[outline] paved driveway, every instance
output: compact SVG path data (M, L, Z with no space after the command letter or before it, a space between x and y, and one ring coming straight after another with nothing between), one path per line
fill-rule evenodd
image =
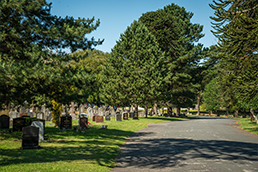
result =
M237 128L236 120L232 119L227 119L203 117L202 119L191 120L187 121L177 121L159 124L151 124L146 128L139 131L128 138L126 144L121 147L121 153L117 159L118 166L113 169L113 172L131 171L135 172L148 171L157 171L161 172L164 171L197 172L208 171L225 172L229 171L240 172L258 172L258 136L247 132Z

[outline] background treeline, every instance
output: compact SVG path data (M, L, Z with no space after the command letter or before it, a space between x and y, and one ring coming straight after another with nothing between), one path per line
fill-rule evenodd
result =
M122 34L110 53L106 53L99 50L94 50L95 46L102 44L104 40L89 39L85 36L98 28L100 24L99 20L95 21L94 17L89 19L68 17L62 18L50 14L51 5L44 0L33 1L27 0L17 4L16 1L1 1L0 46L0 104L6 106L11 103L20 104L25 100L29 102L34 102L39 105L45 102L50 106L52 100L66 104L71 102L88 103L99 105L103 104L115 106L128 106L132 105L156 109L162 107L167 107L168 115L172 114L172 108L176 109L175 114L180 114L180 108L187 108L197 106L200 114L200 104L206 110L218 110L227 109L235 112L249 110L254 118L254 112L257 108L258 74L257 40L258 34L257 26L258 4L256 0L242 1L228 1L222 0L213 2L210 6L214 11L214 16L211 16L214 35L219 39L218 44L206 48L197 42L204 36L202 32L203 26L191 23L192 13L173 3L161 9L143 14L138 21L134 21Z

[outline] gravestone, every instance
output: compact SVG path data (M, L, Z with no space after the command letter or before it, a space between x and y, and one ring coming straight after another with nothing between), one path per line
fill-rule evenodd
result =
M79 109L79 114L85 113L84 112L84 105L82 104L80 104Z
M0 129L9 129L10 119L10 117L6 115L1 115L0 118Z
M86 113L82 113L78 115L78 117L79 119L84 117L87 118L88 118L88 115ZM78 124L80 127L80 120L78 120Z
M117 115L115 115L115 111L113 107L114 106L110 106L109 108L109 112L113 118L114 117Z
M22 130L22 148L25 149L36 149L41 147L38 145L39 141L39 128L34 126L26 126L28 127L23 127Z
M73 119L77 119L76 115L75 114L75 106L76 106L73 101L70 106L71 107L70 110L70 114L72 118Z
M111 115L107 115L106 117L105 115L105 120L108 121L112 120L111 119Z
M22 128L26 126L26 119L24 118L14 118L13 121L13 131L22 131Z
M87 113L89 116L89 118L92 118L93 116L93 110L89 105L87 109Z
M122 115L120 113L116 113L116 121L122 121Z
M130 118L133 118L133 114L135 113L131 112L130 113Z
M44 119L44 113L39 111L36 113L36 118L39 119Z
M65 112L66 106L62 104L61 106L62 106L61 116L65 116L66 114L66 110Z
M87 129L88 127L88 118L86 117L83 117L79 118L79 125L81 129Z
M71 129L72 127L72 117L70 116L64 116L66 117L61 117L60 129Z
M9 114L10 119L17 118L19 114L17 112L17 106L16 109L13 103L11 103L11 108Z
M93 109L93 114L98 114L98 112L99 108L96 106L94 106Z
M93 115L92 120L92 121L96 121L96 116L99 116L97 115Z
M39 121L43 123L43 133L45 133L45 120L41 119L31 119L31 125L32 123L32 122L37 121ZM44 139L44 134L43 137Z
M128 113L124 112L123 115L123 120L128 120Z
M97 124L98 123L103 123L104 121L104 120L103 116L96 116L95 120Z
M41 142L44 140L44 125L42 121L33 121L31 124L31 126L34 126L39 128L39 134L38 141Z
M134 112L133 117L133 119L138 119L136 120L140 119L138 117L138 112Z
M26 110L24 106L20 106L19 112L22 113L26 113Z
M19 117L29 117L27 113L21 113L20 112Z

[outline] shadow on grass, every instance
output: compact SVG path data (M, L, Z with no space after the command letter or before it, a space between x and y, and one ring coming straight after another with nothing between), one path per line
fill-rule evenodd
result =
M65 161L67 162L75 160L86 160L92 161L96 160L99 165L104 166L111 167L110 165L119 152L119 147L126 137L129 137L134 132L111 129L100 129L96 127L88 130L84 133L77 132L72 130L68 130L65 132L59 131L59 128L47 127L45 129L48 137L52 139L50 142L42 143L40 144L43 149L31 149L23 150L18 148L16 149L0 149L0 166L6 166L15 164L38 163L43 163L61 161ZM4 130L0 132L0 138L5 139L16 139L20 136L19 140L21 143L21 132L16 132L10 133ZM20 142L20 146L22 145Z
M211 140L208 141L204 140L180 139L166 139L153 139L135 140L129 144L122 145L122 152L117 159L116 162L121 163L123 168L129 167L143 168L158 169L160 170L167 167L184 166L182 162L189 161L193 162L198 161L206 161L227 160L232 161L239 164L247 162L245 161L250 161L254 163L257 163L258 156L257 152L258 144L254 143L239 142L235 141Z

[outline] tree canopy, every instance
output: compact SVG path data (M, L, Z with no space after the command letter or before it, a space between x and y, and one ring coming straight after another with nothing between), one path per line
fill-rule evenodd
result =
M102 85L101 92L101 99L105 104L112 105L118 105L143 104L154 101L161 93L162 85L164 79L162 73L162 65L163 55L154 36L148 31L147 27L141 22L134 21L131 25L127 27L126 31L122 34L114 47L111 52L105 64L101 73L101 81Z
M214 9L214 16L210 18L215 22L212 23L214 31L212 31L219 40L218 46L224 54L224 56L220 63L221 68L220 73L226 89L226 93L229 96L233 96L237 99L237 103L241 104L242 108L250 108L257 109L258 89L258 81L257 77L258 73L257 69L258 67L258 53L257 55L258 47L258 19L257 21L258 13L258 4L257 0L223 0L217 1L213 0L213 4L210 4L211 8Z
M95 21L94 17L90 19L81 18L75 19L72 17L68 17L63 18L50 14L51 7L51 3L48 3L44 0L27 0L23 1L11 0L4 0L0 2L0 17L1 19L0 28L0 93L1 101L6 99L5 104L11 101L17 101L20 103L25 100L36 100L45 97L43 101L53 98L57 100L61 99L68 101L65 97L67 90L73 85L81 85L85 82L88 75L84 71L77 68L72 68L69 64L70 60L79 61L78 56L71 56L63 50L68 49L73 52L79 49L93 49L93 46L101 44L104 40L99 40L95 41L94 38L89 39L84 36L96 29L100 24L99 20Z
M168 5L163 8L153 12L148 12L144 14L140 17L139 21L143 22L148 29L156 38L160 48L163 53L164 51L165 57L162 63L163 63L169 78L166 83L166 87L163 91L162 100L171 104L175 107L187 107L192 106L196 98L195 85L193 81L193 75L191 74L200 59L200 53L202 49L202 44L196 44L201 37L205 36L201 33L203 27L198 24L194 24L190 21L193 15L193 13L185 11L185 8L172 3L171 5Z

